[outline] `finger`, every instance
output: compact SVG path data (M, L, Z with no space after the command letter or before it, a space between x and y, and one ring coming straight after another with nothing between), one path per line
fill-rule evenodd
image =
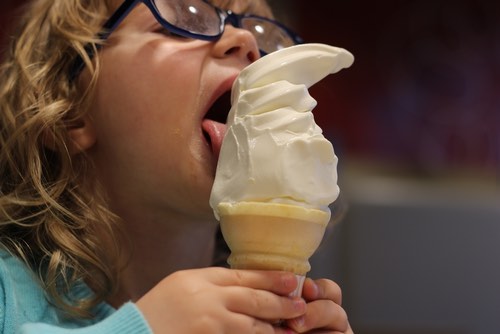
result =
M234 333L249 333L270 334L274 334L276 331L275 327L269 322L265 321L241 314L235 314L231 321L227 325L227 331L223 332Z
M305 315L294 319L288 320L287 325L292 329L299 333L307 332L316 329L326 330L330 332L333 331L337 331L341 333L345 333L348 330L349 326L347 315L342 307L330 300L319 300L308 304L307 305L307 311Z
M223 286L237 286L248 287L254 289L264 290L272 292L276 294L285 296L294 291L297 285L297 281L295 275L292 273L278 271L242 270L219 268L214 268L215 270L210 271L212 274L211 281L215 284Z
M274 334L296 334L296 332L291 329L287 327L279 326L275 326L274 328L275 330ZM330 332L329 334L331 334Z
M331 300L337 304L342 305L342 291L339 285L332 281L327 279L319 279L314 281L310 278L306 278L304 284L302 297L307 301L322 300Z
M253 317L271 321L277 319L292 319L304 315L306 311L306 302L301 298L291 298L277 295L269 291L240 287L229 287L225 289L226 297L226 305L227 309L233 312L245 314Z

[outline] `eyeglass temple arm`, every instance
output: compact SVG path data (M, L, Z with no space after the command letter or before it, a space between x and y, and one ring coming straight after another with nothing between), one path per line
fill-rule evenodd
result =
M107 39L109 36L123 20L134 7L139 0L125 0L120 6L104 24L102 30L98 34L98 38L103 41ZM80 73L83 69L85 65L82 58L79 54L74 62L70 71L70 81L73 81ZM88 44L84 47L86 52L90 59L92 59L95 53L95 50L91 44ZM97 43L96 48L100 50L101 45Z
M134 7L137 3L142 0L125 0L120 6L104 24L102 31L97 35L104 41L116 28L123 20Z

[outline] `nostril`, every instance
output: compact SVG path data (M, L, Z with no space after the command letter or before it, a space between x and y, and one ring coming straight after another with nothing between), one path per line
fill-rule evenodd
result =
M226 56L234 54L240 52L246 48L243 47L232 47L226 51L225 54ZM250 63L254 62L255 61L259 58L254 51L250 50L249 49L246 56Z
M226 51L225 54L226 55L230 55L236 52L239 52L237 51L241 48L237 47L232 47Z
M236 56L246 61L253 62L259 58L259 51L256 39L252 33L248 30L240 28L236 28L231 25L228 25L220 39L218 39L215 43L214 51L216 56L221 57Z
M256 54L255 52L251 51L250 50L247 54L247 58L250 62L251 63L252 63L258 59L259 58Z

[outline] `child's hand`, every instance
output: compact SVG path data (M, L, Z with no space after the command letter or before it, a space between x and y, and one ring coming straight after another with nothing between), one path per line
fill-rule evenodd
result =
M352 330L350 327L346 313L341 306L341 290L339 286L331 280L323 279L313 281L308 277L304 283L303 294L303 298L308 302L306 314L295 319L287 320L287 325L297 333L316 333L316 330L321 329L321 333L348 334L353 334Z
M287 333L291 330L272 325L279 319L292 319L306 315L307 326L321 324L321 327L330 328L336 324L322 324L320 319L313 318L322 304L334 303L327 300L320 300L310 303L311 311L306 313L306 302L300 298L292 299L286 296L295 289L297 283L294 275L290 273L269 271L232 270L221 268L206 268L177 272L167 277L141 298L137 301L137 305L144 315L155 334L166 333L263 333ZM331 296L313 295L310 299L323 299ZM330 286L321 289L330 291Z

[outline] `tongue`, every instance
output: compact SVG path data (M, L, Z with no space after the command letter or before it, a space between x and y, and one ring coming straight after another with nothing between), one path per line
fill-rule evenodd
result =
M223 139L227 128L225 124L214 121L209 119L205 119L202 123L202 129L209 135L211 143L212 151L216 159L218 160L220 152Z

